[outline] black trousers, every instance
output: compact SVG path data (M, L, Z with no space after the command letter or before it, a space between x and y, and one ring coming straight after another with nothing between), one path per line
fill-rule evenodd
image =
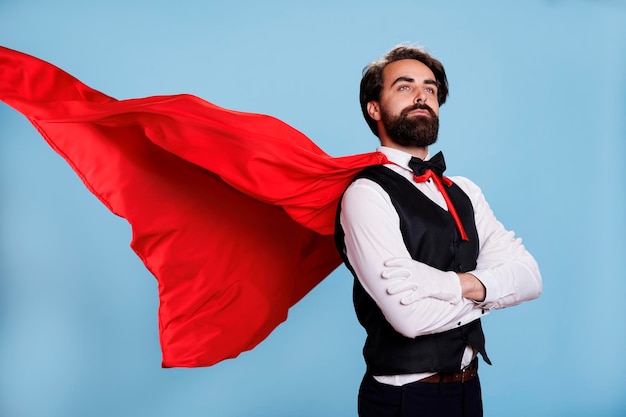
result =
M360 387L358 402L358 417L483 417L483 412L480 382L478 376L469 381L454 383L425 383L419 381L398 387L379 383L370 375L365 375Z

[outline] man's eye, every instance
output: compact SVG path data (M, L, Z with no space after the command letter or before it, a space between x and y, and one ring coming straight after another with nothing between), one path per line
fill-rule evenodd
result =
M435 92L434 88L428 87L426 89L425 87L425 92L431 94L435 94Z
M410 90L410 87L407 85L403 85L399 86L398 90L401 91L406 91Z

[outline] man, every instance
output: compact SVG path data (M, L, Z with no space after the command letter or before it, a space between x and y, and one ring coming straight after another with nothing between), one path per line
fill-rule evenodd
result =
M482 416L481 385L477 373L477 353L489 364L480 318L491 310L515 305L538 297L543 289L537 264L518 239L497 221L478 187L464 177L442 177L445 166L441 153L429 160L428 147L437 140L439 107L445 102L448 92L447 78L442 64L422 49L399 45L382 58L366 67L361 83L360 100L364 117L383 145L377 150L387 157L389 163L365 168L345 191L337 215L336 242L344 261L355 277L354 302L358 319L367 331L364 353L367 369L360 387L358 405L360 416Z

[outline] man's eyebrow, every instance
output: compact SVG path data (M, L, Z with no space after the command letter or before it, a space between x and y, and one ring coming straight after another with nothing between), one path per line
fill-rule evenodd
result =
M392 83L390 87L392 87L396 84L400 82L405 82L414 83L415 79L405 76L400 76ZM427 79L422 82L425 84L431 85L438 86L438 82L435 80L431 79Z
M391 85L391 87L400 82L409 82L411 83L416 81L412 78L404 76L399 76Z

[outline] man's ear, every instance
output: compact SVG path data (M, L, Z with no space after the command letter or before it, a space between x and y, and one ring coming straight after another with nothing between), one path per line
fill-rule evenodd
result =
M380 105L378 101L371 101L367 103L367 110L369 115L372 119L376 121L380 121L381 119Z

